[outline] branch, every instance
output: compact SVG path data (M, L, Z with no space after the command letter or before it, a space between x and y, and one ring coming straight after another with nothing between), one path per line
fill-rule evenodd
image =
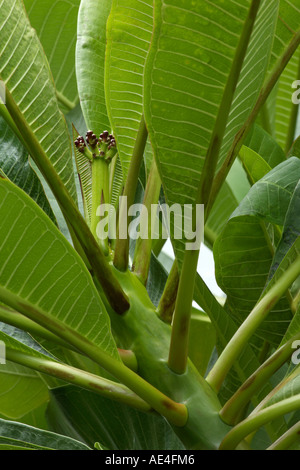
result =
M232 66L228 78L214 127L201 176L199 194L196 202L205 205L208 203L219 155L231 108L243 65L259 8L262 0L252 0L243 28L236 51Z
M167 279L165 287L158 306L157 311L160 318L165 322L171 324L175 306L177 295L179 283L179 276L178 267L176 259L175 259L172 266L171 270Z
M231 69L228 78L212 134L209 147L206 156L199 185L199 190L196 199L196 204L207 204L209 200L211 192L212 184L223 139L231 107L251 36L261 0L252 0L248 15L245 21ZM168 364L171 369L177 373L181 374L185 372L187 364L190 321L196 273L199 254L199 250L194 250L185 252L180 278L177 298L173 320ZM195 231L195 207L193 207L193 227Z
M300 406L300 395L296 395L268 407L253 415L251 415L231 430L225 437L220 446L219 450L234 450L241 441L250 434L257 430L262 426L282 416L292 412L298 410Z
M0 305L0 321L9 325L13 326L29 333L34 337L39 337L58 345L66 349L70 350L74 352L79 353L78 349L77 349L69 343L65 341L58 336L52 333L47 329L41 326L37 323L31 320L18 312L14 311L10 309L4 305ZM135 355L133 351L121 349L118 349L119 355L123 363L132 370L137 371L138 367L137 360Z
M241 326L234 335L220 356L212 369L206 379L213 389L219 391L226 376L246 344L251 337L260 325L266 318L268 314L284 294L290 286L300 274L300 254L296 259L289 267L280 278L258 303Z

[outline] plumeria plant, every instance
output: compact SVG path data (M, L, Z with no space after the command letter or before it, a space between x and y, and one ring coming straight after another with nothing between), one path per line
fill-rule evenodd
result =
M300 144L297 138L298 96L300 65L300 0L59 0L0 0L0 77L2 88L0 111L0 449L165 450L299 449L300 417L300 381L299 358L300 332ZM197 271L199 252L204 243L214 254L216 279L225 296L217 298ZM174 259L163 248L167 238L173 243Z

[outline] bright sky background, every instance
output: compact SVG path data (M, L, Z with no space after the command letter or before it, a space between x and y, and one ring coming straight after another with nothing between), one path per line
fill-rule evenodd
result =
M215 277L215 270L213 256L212 252L203 244L201 246L199 259L198 264L198 268L197 270L203 279L214 295L218 296L222 296L224 295L222 291L217 284ZM172 245L169 239L168 239L162 251L169 255L170 257L174 258L174 254L173 250Z

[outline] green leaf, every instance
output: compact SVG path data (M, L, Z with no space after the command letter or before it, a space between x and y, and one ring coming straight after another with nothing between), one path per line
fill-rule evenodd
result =
M237 330L237 325L228 314L228 313L217 301L199 275L197 275L195 289L195 299L200 306L206 311L210 318L217 334L217 347L219 354L221 353L232 337ZM255 371L261 366L256 353L249 344L246 344L243 350L235 362L233 367L227 376L219 394L220 399L223 404L232 397L232 396L245 380ZM284 420L277 420L268 427L269 434L275 438L287 429ZM252 399L253 406L257 406L262 398L264 398L274 387L267 382L261 389L259 394Z
M8 361L0 366L0 393L1 397L0 404L0 414L11 419L19 419L44 404L49 400L49 396L48 389L44 380L34 371L26 367ZM52 359L47 352L26 333L18 329L0 322L0 339L8 349L28 354L31 356Z
M278 166L253 186L238 208L232 215L222 233L214 245L214 254L216 266L216 276L218 284L227 295L227 303L231 313L238 323L242 322L253 308L260 297L267 282L274 252L270 237L264 222L269 223L283 225L290 201L300 176L300 165L298 159L292 158ZM286 298L282 298L266 321L257 332L256 337L262 341L267 340L276 345L280 342L291 319L291 313L290 306Z
M276 392L268 402L266 407L270 406L283 400L299 394L300 394L300 365L287 375L279 385Z
M245 140L244 144L251 149L261 156L268 164L272 168L273 168L281 163L286 160L285 154L280 146L272 136L271 136L258 125L254 125L250 132Z
M264 81L272 49L278 15L280 1L267 0L262 2L256 21L248 48L243 67L232 104L232 108L229 116L226 130L220 155L219 166L220 167L229 151L235 136L249 116L251 111L255 104Z
M290 264L295 260L298 255L299 257L300 249L300 237L298 237L295 242L287 253L285 257L276 271L270 283L274 282L280 273L287 269ZM283 344L289 340L299 332L300 324L300 310L299 306L291 322L283 339L281 344Z
M217 345L218 353L221 354L221 353L237 330L237 325L215 298L200 276L197 273L194 295L194 299L198 304L208 315L215 329L217 336ZM220 398L224 404L245 380L260 366L259 362L250 345L246 345L245 349L234 364L234 368L229 372L222 390L221 391Z
M300 158L300 135L295 141L288 154L288 157L294 156L298 158Z
M195 203L203 165L215 124L218 111L231 68L241 32L248 10L249 2L241 1L226 3L226 8L216 3L212 4L202 0L197 2L160 0L155 2L154 31L145 71L145 91L144 104L146 121L166 196L167 201L170 206L174 203L185 204ZM233 103L226 131L219 164L223 161L233 137L249 114L259 92L268 62L268 52L271 48L273 32L277 14L277 2L264 1L260 9ZM181 259L184 246L178 241L175 245L177 256ZM239 101L241 93L244 99Z
M243 164L245 170L248 176L249 182L253 185L271 171L271 168L268 164L261 156L250 148L243 146L239 152L239 156Z
M294 122L292 122L292 112L295 107L292 102L292 95L295 90L292 87L292 83L299 78L299 51L296 51L280 78L277 90L276 99L275 125L276 139L285 151L288 151L293 141L293 133L290 135L289 129L291 121L292 123L291 130L295 132L296 121L294 116ZM300 14L300 1L296 0L292 2L289 0L280 0L280 6L278 20L270 65L270 71L290 41L294 33L299 28Z
M23 0L32 26L36 31L46 54L51 69L58 94L58 98L62 109L68 110L73 108L76 104L78 100L77 86L75 72L75 52L77 25L77 19L80 0L61 0L57 3L52 0Z
M0 444L3 449L6 445L8 450L11 446L12 451L14 448L19 449L21 448L45 450L91 450L86 445L68 437L51 432L35 428L34 427L6 420L0 419Z
M19 419L43 404L49 400L48 390L44 382L36 372L17 364L7 361L6 365L0 365L0 392L1 396L0 407L0 411L1 415L11 419ZM1 340L3 340L2 336L0 334Z
M112 7L107 26L107 41L105 79L105 89L108 113L116 140L124 175L126 177L143 111L143 75L146 58L150 43L153 26L153 0L140 1L136 0L112 0Z
M290 204L287 211L285 220L281 239L277 247L273 260L272 266L270 270L270 278L272 277L275 271L289 250L300 235L300 219L299 215L300 199L300 181L296 187L291 199Z
M232 218L245 215L252 215L265 218L270 222L274 224L283 225L286 214L296 186L300 177L300 160L294 157L279 165L258 181L251 189L238 208L232 216Z
M97 346L115 359L119 358L110 329L110 324L108 316L87 270L81 259L62 235L46 216L31 199L9 181L1 179L0 184L0 217L2 221L0 229L1 244L0 249L0 284L3 296L14 303L13 307L17 310L19 305L22 310L24 302L32 306L32 311L37 315L36 309L40 309L50 325L56 320L67 327L78 336Z
M191 324L189 342L189 357L198 370L201 375L204 376L206 371L214 348L216 343L216 332L208 316L202 312L194 308L193 309L191 319Z
M78 26L76 52L76 72L79 96L84 118L88 128L98 135L106 129L110 130L110 125L106 109L104 86L104 74L105 58L106 36L106 24L111 6L111 0L103 0L100 6L98 0L81 0L78 18Z
M38 143L53 165L75 201L77 200L71 155L71 146L65 121L58 107L55 90L48 63L34 29L31 27L22 0L16 0L12 6L10 0L4 0L1 5L0 18L1 39L0 44L0 79L4 81L8 92L7 99L8 109L14 108L19 117L19 125L26 129L27 144L33 148Z
M124 405L102 398L92 392L87 392L73 386L64 386L51 391L51 399L47 414L51 427L57 431L78 439L93 447L95 442L99 442L104 447L111 450L176 450L184 449L183 445L165 420L157 415L142 413Z
M224 226L231 215L238 205L238 201L231 188L229 183L225 182L220 191L217 197L214 205L207 221L204 232L206 245L212 248L215 241L217 237L221 232Z
M44 211L55 224L56 220L48 200L46 196L42 185L39 179L29 163L28 158L28 153L5 121L0 116L0 167L8 178L19 187L25 191Z

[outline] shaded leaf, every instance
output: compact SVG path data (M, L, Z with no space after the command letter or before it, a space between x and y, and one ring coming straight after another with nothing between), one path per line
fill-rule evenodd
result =
M1 32L0 51L0 79L4 81L7 89L10 93L14 103L21 114L22 125L27 126L31 141L38 142L56 170L61 179L66 186L74 200L77 200L71 153L71 145L65 121L58 107L53 81L49 66L35 31L31 26L22 1L16 0L12 5L10 0L4 0L1 5L0 14L0 28Z
M93 447L96 441L109 450L176 450L185 449L166 421L161 416L143 413L121 404L103 398L92 392L87 392L73 386L64 386L51 391L51 401L48 408L48 419L52 427L59 432L75 437Z
M62 109L69 109L74 107L78 100L77 86L75 72L75 52L77 25L77 19L80 0L61 0L57 2L53 2L53 0L23 0L32 26L36 31L43 47L49 63L59 97L59 101Z
M84 118L88 128L98 135L105 130L110 130L110 125L106 109L104 86L104 72L105 58L106 36L106 24L111 6L111 0L103 0L100 6L98 0L81 0L78 18L78 26L76 52L76 75L77 79L79 96Z
M52 450L90 450L87 446L82 443L68 437L51 432L42 430L23 424L0 419L0 445L7 448L16 449L25 448L29 449Z
M227 80L231 69L240 34L248 11L249 3L244 1L227 2L226 9L221 5L203 0L197 2L160 0L155 3L154 34L147 60L145 75L145 93L144 104L146 121L166 196L167 201L170 206L174 203L185 204L195 203L200 179L203 166ZM259 92L268 63L268 52L271 48L275 22L277 17L277 2L263 1L259 12L233 103L224 140L219 164L223 161L234 136L249 114ZM182 241L176 241L175 246L178 259L182 259L184 248Z
M268 164L272 169L287 159L284 152L280 146L272 136L271 136L258 125L254 125L245 140L244 144L251 149L261 156Z
M40 206L53 222L55 222L55 217L40 181L36 174L30 165L28 159L28 153L10 128L0 116L0 167L8 178L14 183L22 189Z

